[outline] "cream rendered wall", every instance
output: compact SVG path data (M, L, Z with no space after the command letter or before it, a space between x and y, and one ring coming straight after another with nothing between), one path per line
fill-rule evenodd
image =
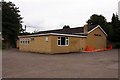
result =
M87 45L90 46L94 47L96 49L101 49L106 48L106 35L101 31L99 27L93 31L92 32L88 34L87 41ZM102 36L96 36L93 34L100 34Z
M67 46L58 46L57 43L58 36L51 36L51 45L52 43L51 48L51 53L65 53L74 52L78 52L82 51L82 48L84 50L86 45L86 41L85 43L86 39L86 38L72 37L68 37L69 39L69 45Z
M22 51L26 51L35 52L46 53L50 53L51 51L51 41L50 36L40 36L36 37L32 37L20 38L21 39L29 39L34 38L34 41L31 41L31 39L29 44L20 44L19 42L19 49ZM48 37L48 42L46 41L46 37Z
M69 39L69 45L67 46L58 46L57 41L58 41L58 37L60 36L56 35L42 36L31 37L25 36L20 38L20 40L23 39L30 39L30 43L28 44L21 44L19 40L19 49L22 51L38 52L41 53L52 53L50 54L57 53L63 53L76 52L80 52L84 50L85 50L86 46L92 46L96 48L97 49L101 49L106 48L106 35L101 31L99 27L95 29L95 30L88 34L87 38L75 37L68 37ZM98 34L102 36L96 36L93 34ZM31 38L34 38L34 41L31 41ZM46 37L48 37L48 41L46 41Z

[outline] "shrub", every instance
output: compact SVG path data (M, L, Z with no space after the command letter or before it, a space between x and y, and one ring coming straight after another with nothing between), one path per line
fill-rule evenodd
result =
M6 49L6 46L3 42L2 45L2 49Z
M115 48L119 48L120 50L120 43L116 43L115 46Z

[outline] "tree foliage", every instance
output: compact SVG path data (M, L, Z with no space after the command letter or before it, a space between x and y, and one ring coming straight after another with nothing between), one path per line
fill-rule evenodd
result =
M16 7L16 5L14 3L10 2L2 2L2 33L4 40L3 44L7 44L5 45L15 47L17 36L19 35L20 31L24 30L22 28L22 24L21 26L22 20L21 22L22 18L21 15L18 13L20 12L18 7Z
M120 21L117 14L115 15L114 13L112 17L111 25L113 29L113 35L114 35L112 40L115 42L120 42Z
M107 25L108 27L108 25L105 17L101 15L93 14L87 22L88 24L93 25L100 25L105 31L106 32L108 33L109 32L108 29Z
M116 39L117 37L118 36L114 37L116 32L115 29L116 31L118 26L119 26L118 22L119 22L117 17L114 15L113 16L112 21L111 22L107 22L107 21L104 16L95 14L93 14L87 22L89 24L96 25L100 25L108 35L107 39L108 37L108 40L113 41L115 37ZM114 26L114 27L113 28L113 26Z

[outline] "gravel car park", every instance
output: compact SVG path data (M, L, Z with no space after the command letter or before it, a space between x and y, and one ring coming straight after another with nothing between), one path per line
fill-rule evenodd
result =
M87 53L78 53L60 54L51 55L49 54L45 54L26 52L22 52L17 49L10 49L8 50L3 50L2 54L3 60L2 70L2 74L3 78L118 78L118 49L114 49L112 50L99 52Z

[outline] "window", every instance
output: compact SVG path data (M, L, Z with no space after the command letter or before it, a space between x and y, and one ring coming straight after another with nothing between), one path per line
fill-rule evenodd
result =
M58 45L61 45L61 40L60 39L62 38L58 37Z
M29 45L29 40L28 43Z
M27 41L25 41L25 44L27 44Z
M30 39L26 38L27 39L22 39L20 40L20 44L25 44L23 45L28 44L30 43Z
M68 38L69 37L58 37L58 46L68 46L69 43Z
M23 45L25 42L26 41L23 41Z
M19 42L22 44L22 41Z
M66 37L66 45L68 45L68 37Z
M45 41L48 42L48 37L47 38L46 36Z

